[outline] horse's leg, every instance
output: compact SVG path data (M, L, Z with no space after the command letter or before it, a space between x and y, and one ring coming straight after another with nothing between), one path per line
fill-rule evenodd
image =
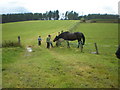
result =
M80 44L78 40L78 47L76 48L79 48Z
M81 43L81 39L79 39L78 42L78 49Z
M67 41L67 45L69 49L70 48L69 41Z
M56 41L56 45L58 48L58 41Z

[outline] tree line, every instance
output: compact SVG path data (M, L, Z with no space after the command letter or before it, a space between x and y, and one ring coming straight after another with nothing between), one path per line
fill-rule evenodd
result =
M118 19L119 17L119 15L106 14L87 14L89 15L85 15L84 18L87 19Z
M84 18L88 20L89 19L118 19L119 15L104 14L91 14L79 16L79 14L77 12L73 11L66 11L64 14L63 12L61 17L60 14L58 10L54 10L56 11L49 11L45 13L26 13L12 14L2 14L2 23L13 22L21 21L36 20L61 20L59 19L64 20L81 20L79 19Z
M58 20L59 18L59 11L57 10L55 11L51 11L44 13L27 13L13 14L2 14L2 23L13 22L22 21L35 20Z

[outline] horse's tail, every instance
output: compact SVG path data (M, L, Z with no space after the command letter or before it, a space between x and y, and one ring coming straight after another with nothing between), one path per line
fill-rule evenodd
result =
M85 37L83 33L82 33L83 45L85 44Z

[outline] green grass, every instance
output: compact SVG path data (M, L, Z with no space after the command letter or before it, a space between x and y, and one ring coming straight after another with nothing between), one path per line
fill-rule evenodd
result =
M110 21L119 20L117 19L93 19L91 20L102 21Z
M117 23L118 21L118 19L91 19L97 22L98 23Z
M14 60L17 59L17 56L19 56L19 53L23 51L22 48L18 47L14 48L9 48L11 47L7 48L3 48L2 50L3 54L1 55L3 55L2 59L3 59L2 63L5 64L11 63L16 61ZM5 52L5 53L4 54L4 52Z
M16 41L18 36L20 35L21 37L22 42L24 45L31 44L36 45L37 39L40 34L43 37L41 38L46 38L47 36L47 35L55 33L53 34L56 35L57 35L58 31L65 30L69 29L76 21L63 21L65 22L57 21L26 21L24 22L8 23L2 25L3 31L3 41L8 40L6 41L11 40L12 40ZM12 32L12 37L11 35Z
M3 24L3 41L6 40L17 40L17 36L21 34L22 42L23 46L24 44L24 48L3 48L3 82L3 88L117 88L118 86L118 60L114 54L117 48L117 24L109 23L80 23L76 28L74 31L79 31L84 33L86 37L86 43L84 47L84 53L80 53L80 49L76 48L77 46L77 41L71 42L70 41L71 48L67 48L66 44L67 43L63 42L61 47L56 47L48 49L46 49L46 45L45 40L48 34L52 34L52 39L56 36L59 31L63 30L67 30L75 25L77 21L69 21L65 20L67 21L29 21L25 22L9 23ZM97 43L100 55L92 54L90 53L95 51L94 45L95 41ZM37 41L38 35L41 35L43 39L42 44L42 46L37 46ZM30 53L26 51L26 46L27 46L31 44L33 48L33 52Z

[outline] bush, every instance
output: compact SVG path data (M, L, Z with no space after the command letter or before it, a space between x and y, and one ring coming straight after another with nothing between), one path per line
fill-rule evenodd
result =
M19 43L14 41L5 41L2 43L2 47L21 47L23 46Z

